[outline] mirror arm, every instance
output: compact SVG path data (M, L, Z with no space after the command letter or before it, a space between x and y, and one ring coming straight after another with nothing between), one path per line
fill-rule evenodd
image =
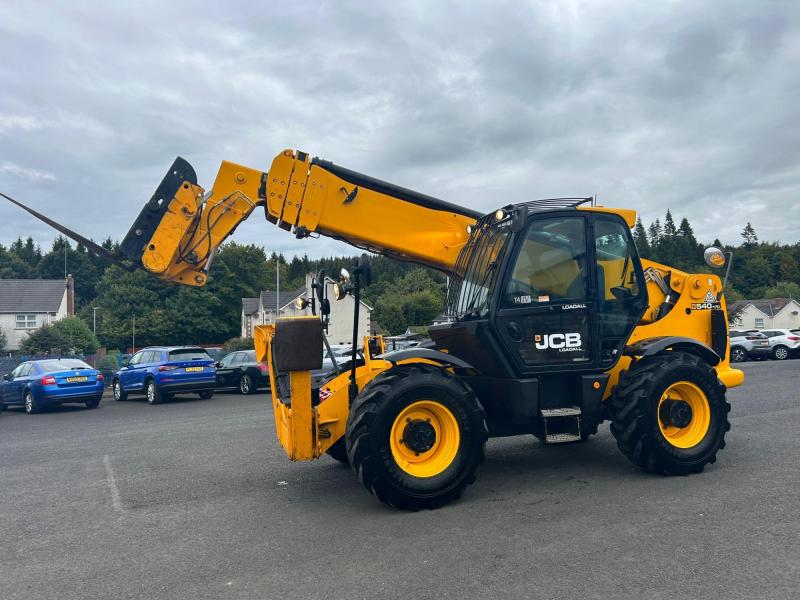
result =
M720 300L724 291L726 287L730 272L733 258L733 253L734 252L730 251L726 253L729 258L727 267L723 282L722 287L720 291L717 296L717 300Z

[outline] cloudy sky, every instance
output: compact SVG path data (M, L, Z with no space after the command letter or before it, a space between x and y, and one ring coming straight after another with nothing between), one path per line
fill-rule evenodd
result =
M797 242L800 230L800 2L445 2L241 2L209 3L149 2L106 4L95 2L18 2L2 0L0 14L0 190L97 239L122 236L177 154L194 164L202 185L210 185L222 158L264 170L282 148L298 148L355 170L480 210L539 197L596 194L602 203L639 209L646 224L669 209L689 218L701 240L737 241L744 223L751 220L761 239ZM323 255L348 251L345 245L327 240L298 240L264 221L259 210L234 238L292 254ZM0 244L28 234L49 247L54 233L5 201L0 206Z

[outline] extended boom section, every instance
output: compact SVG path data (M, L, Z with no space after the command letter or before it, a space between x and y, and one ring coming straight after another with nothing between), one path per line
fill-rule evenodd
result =
M185 160L178 158L142 211L122 243L121 253L163 279L189 285L203 285L214 251L257 206L263 206L268 220L300 238L315 235L326 235L365 249L397 259L412 261L447 272L452 271L459 252L469 238L467 228L481 216L478 212L339 167L329 162L310 158L305 152L286 150L276 156L267 173L224 161L208 194L197 183L195 172Z

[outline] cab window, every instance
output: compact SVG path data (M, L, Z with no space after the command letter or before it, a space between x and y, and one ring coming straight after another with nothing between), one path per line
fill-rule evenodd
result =
M583 301L587 299L586 247L584 218L574 216L568 216L535 220L530 225L517 255L510 279L507 284L503 298L504 306L519 306L540 303L567 301Z

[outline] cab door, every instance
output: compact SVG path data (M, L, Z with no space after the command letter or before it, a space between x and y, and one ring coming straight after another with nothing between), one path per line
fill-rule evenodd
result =
M546 371L592 370L598 367L598 351L594 333L595 325L593 306L596 287L591 266L593 257L588 240L592 237L589 219L585 214L568 211L561 213L547 213L534 217L517 237L506 267L506 273L495 299L495 329L518 374L524 376Z

